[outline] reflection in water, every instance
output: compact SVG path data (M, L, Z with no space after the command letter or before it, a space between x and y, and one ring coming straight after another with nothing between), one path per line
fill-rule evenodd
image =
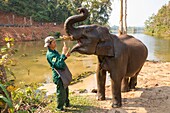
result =
M160 40L156 41L156 42L155 46L156 44L155 49L155 56L156 56L163 61L170 61L170 40Z
M41 41L37 41L21 42L16 43L15 46L19 51L14 55L14 59L15 57L17 61L17 66L14 66L10 69L12 69L16 77L17 78L16 83L22 82L23 81L29 84L29 83L36 82L42 82L47 81L45 82L50 82L51 78L51 70L46 60L45 54L42 54L42 50L46 52L46 48L42 47L44 46L44 42L42 39ZM149 52L148 55L148 60L153 60L170 61L170 40L166 40L152 37L153 36L150 36L142 34L131 34L135 37L142 41L147 47ZM93 60L83 61L82 59L82 65L86 68L91 66L94 62L91 61ZM57 48L56 48L60 53L63 45L63 42L61 41L57 41ZM67 41L66 42L67 46L69 47L73 47L73 43L75 42ZM30 72L28 75L28 70L30 70ZM75 61L74 63L71 63L74 65ZM74 66L70 67L73 68L73 67Z

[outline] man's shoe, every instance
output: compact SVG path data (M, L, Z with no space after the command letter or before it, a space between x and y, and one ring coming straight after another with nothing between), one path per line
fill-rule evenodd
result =
M56 111L65 112L66 112L66 110L62 108L63 109L58 109L57 107Z
M69 103L64 106L66 107L70 107L71 105Z

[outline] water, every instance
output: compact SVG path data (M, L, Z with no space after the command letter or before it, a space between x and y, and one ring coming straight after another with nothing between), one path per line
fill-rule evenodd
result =
M160 38L156 38L152 36L141 34L131 34L135 37L140 40L147 46L148 50L148 55L147 60L162 61L168 61L169 63L170 59L170 40Z
M46 59L46 56L45 56L47 48L44 48L44 42L43 40L41 41L35 41L23 42L19 42L15 43L15 48L17 48L18 52L15 53L13 57L14 58L16 62L16 66L11 66L11 68L14 73L16 77L15 83L16 81L17 85L21 85L19 84L22 83L27 84L39 82L44 82L48 83L51 82L51 69ZM57 47L56 49L60 51L63 45L63 42L61 41L57 41ZM71 46L73 46L73 42L70 43L70 41L68 42L67 40L66 44L70 47ZM12 76L8 76L11 77L8 79L13 79L13 77ZM10 75L9 73L8 75Z
M15 46L19 51L13 56L15 58L17 66L12 66L11 68L15 75L17 79L16 78L16 83L19 84L21 82L25 82L28 84L34 82L47 82L47 83L51 82L51 70L48 63L47 63L45 55L46 51L46 48L43 47L44 43L44 41L43 40L39 41L21 42L16 43ZM148 56L147 60L162 61L170 61L170 40L168 40L157 38L150 36L142 34L131 34L135 37L142 41L147 47L149 52L148 51ZM57 49L60 52L61 49L63 45L63 42L61 41L57 41ZM66 43L68 47L72 47L74 45L73 42L69 41L66 42ZM82 61L82 67L83 65L83 59Z

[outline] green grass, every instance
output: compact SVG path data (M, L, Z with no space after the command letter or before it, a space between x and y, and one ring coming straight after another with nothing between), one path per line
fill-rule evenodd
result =
M67 113L82 113L86 112L89 113L96 112L105 111L97 106L101 106L100 105L97 100L96 100L94 96L84 95L70 94L69 97L70 95L69 100L70 98L71 107L65 108L67 111ZM56 106L56 102L54 101L57 99L54 99L52 103L48 104L48 105L44 110L44 111L48 111L48 112L50 111L52 113L61 113L55 110Z

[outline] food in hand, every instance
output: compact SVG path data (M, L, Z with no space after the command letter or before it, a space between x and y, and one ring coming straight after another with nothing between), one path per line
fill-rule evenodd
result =
M60 36L60 38L64 40L69 40L73 38L70 36L62 35L64 36Z

